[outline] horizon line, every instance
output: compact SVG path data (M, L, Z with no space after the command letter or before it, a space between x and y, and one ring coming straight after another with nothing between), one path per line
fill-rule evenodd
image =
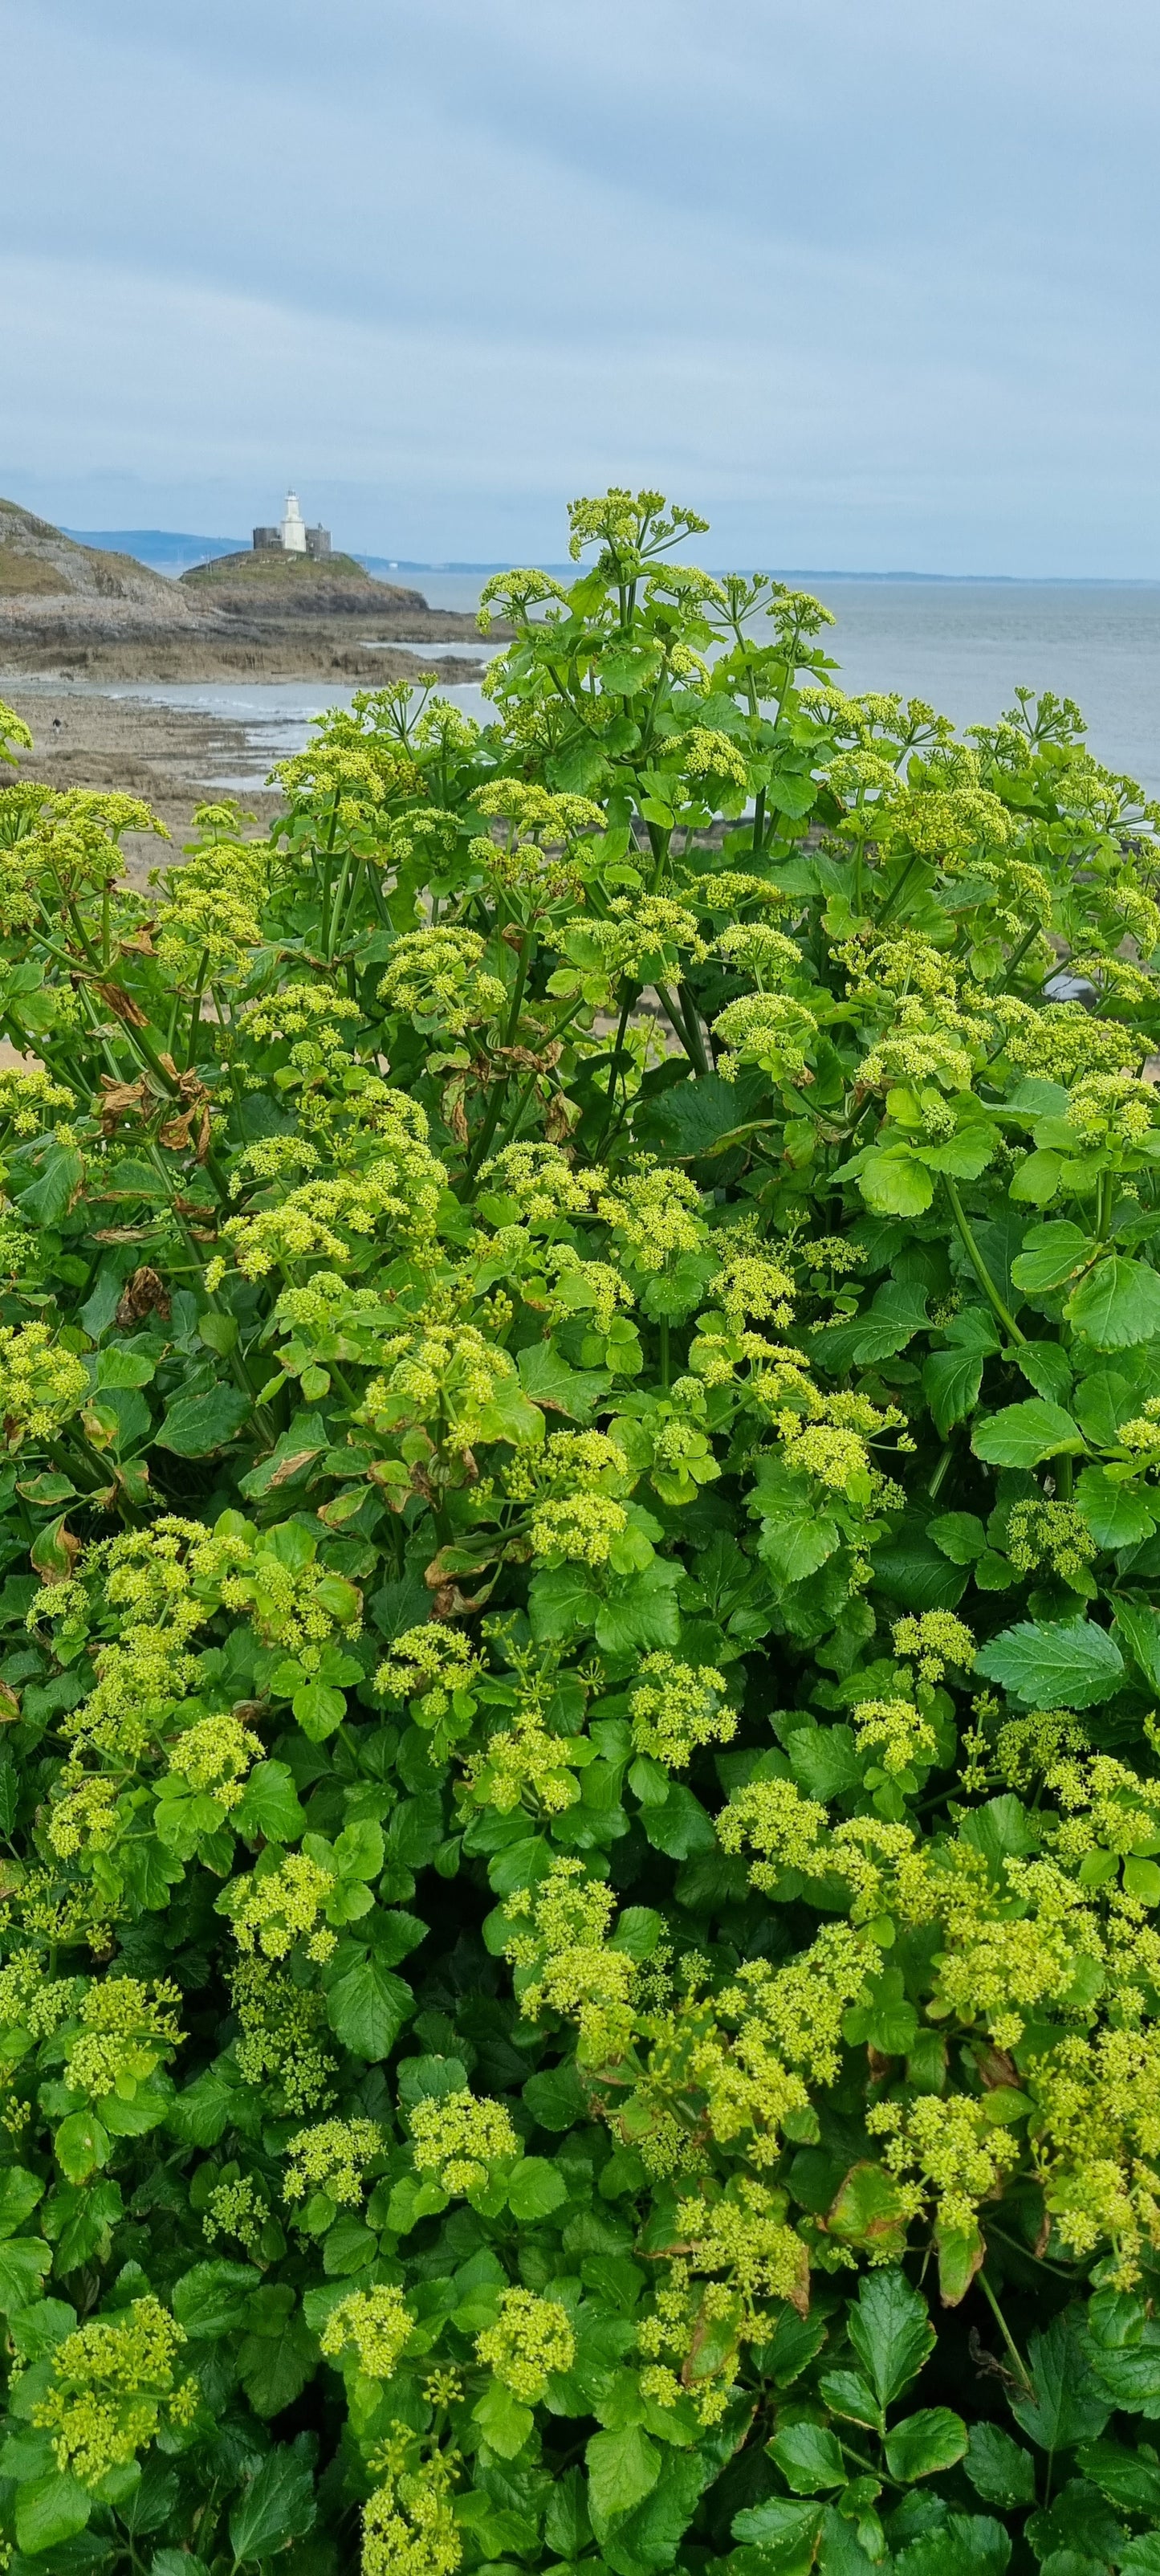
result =
M837 581L896 583L1143 588L1160 586L1160 573L1135 575L1060 573L943 572L910 568L796 567L774 566L767 577L787 581ZM128 539L151 540L232 552L251 552L244 541L159 528L79 530L58 523L63 536L96 550L128 550ZM352 547L336 548L367 567L386 572L456 575L492 575L516 568L508 557L502 560L424 559L393 557ZM586 567L570 562L541 560L533 568L549 574L581 578ZM709 566L705 569L715 574L736 570L737 566Z

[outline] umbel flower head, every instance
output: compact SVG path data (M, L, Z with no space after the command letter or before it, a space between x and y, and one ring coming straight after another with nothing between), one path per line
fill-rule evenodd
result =
M419 2098L410 2114L413 2156L417 2172L433 2174L447 2193L468 2192L486 2183L491 2162L516 2155L519 2146L509 2113L502 2103L476 2096L464 2088L447 2095Z
M187 2427L196 2413L199 2397L197 2380L177 2376L177 2357L187 2342L184 2330L154 2296L146 2296L109 2318L97 2318L78 2328L55 2347L49 2390L33 2407L32 2422L50 2433L58 2468L91 2488L111 2469L127 2464L164 2426Z
M576 2351L575 2333L566 2310L558 2301L521 2289L512 2289L502 2293L496 2322L478 2334L475 2343L477 2359L490 2365L497 2379L525 2404L534 2404L546 2394L549 2376L570 2370Z

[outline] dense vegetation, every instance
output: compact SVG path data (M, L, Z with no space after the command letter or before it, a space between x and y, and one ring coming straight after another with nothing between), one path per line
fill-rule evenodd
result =
M0 2297L7 2390L0 2505L14 2575L232 2576L275 2559L287 2576L517 2574L868 2576L1160 2570L1160 1933L1160 1117L1156 809L1088 757L1074 707L1043 699L961 739L926 707L836 689L817 604L764 579L715 581L668 557L702 523L618 491L573 509L574 585L520 572L490 587L515 636L491 671L489 728L402 686L362 696L281 769L287 808L266 841L217 805L154 896L126 889L119 838L148 819L129 799L11 784L0 797L3 1029L24 1062L0 1072L2 1537Z

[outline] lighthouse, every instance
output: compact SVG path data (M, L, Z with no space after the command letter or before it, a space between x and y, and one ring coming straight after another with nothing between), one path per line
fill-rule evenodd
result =
M287 492L284 515L280 531L283 551L294 553L305 553L307 549L306 530L296 493L292 490Z
M304 523L296 491L289 490L286 495L284 515L281 522L273 526L254 527L253 542L255 552L280 551L296 555L307 555L315 559L328 557L331 549L330 532L321 526L309 527Z

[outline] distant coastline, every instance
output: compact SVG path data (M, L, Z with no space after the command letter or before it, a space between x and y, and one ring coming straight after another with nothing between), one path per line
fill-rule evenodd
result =
M908 569L864 570L836 567L772 567L772 577L792 583L830 582L1055 588L1148 589L1160 586L1160 575L1134 577L1091 575L1029 575L1005 573L955 574ZM210 537L158 529L87 531L65 528L61 532L84 547L130 555L154 570L176 575L222 556L246 550L248 539ZM351 549L355 561L376 579L387 579L396 574L430 573L485 578L510 569L510 561L424 560L386 557ZM576 578L580 568L572 562L543 562L535 568L558 578ZM731 567L709 567L718 573Z

